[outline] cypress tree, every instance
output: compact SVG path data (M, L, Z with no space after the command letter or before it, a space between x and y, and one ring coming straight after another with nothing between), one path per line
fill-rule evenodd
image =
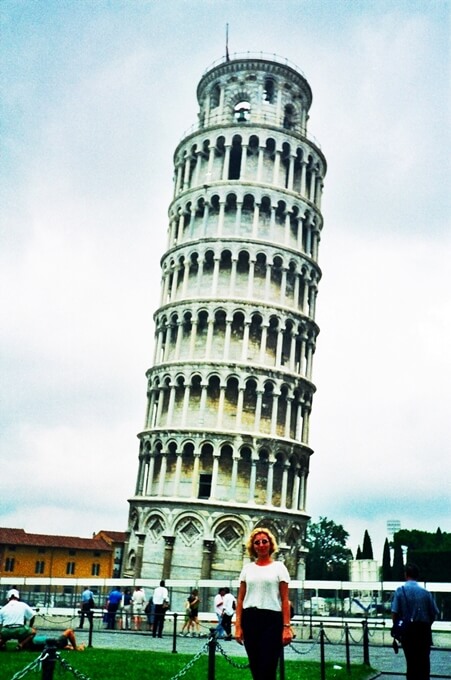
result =
M392 580L392 572L390 556L390 549L388 539L386 538L384 543L382 565L382 581L388 581Z
M373 559L373 551L371 539L369 535L368 530L365 530L364 539L363 538L362 559L374 560Z
M402 547L400 543L396 541L394 545L394 553L392 573L392 580L396 581L400 581L404 580L404 571L403 554Z
M357 549L356 556L356 558L354 559L358 560L362 559L362 553L359 545Z

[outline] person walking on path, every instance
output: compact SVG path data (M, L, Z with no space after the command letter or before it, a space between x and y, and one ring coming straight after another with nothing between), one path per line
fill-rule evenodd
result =
M184 623L180 635L184 637L188 637L190 630L194 630L194 623L191 618L190 614L191 610L190 605L190 597L188 597L185 602L185 612Z
M165 581L161 580L159 586L155 588L153 595L154 613L154 617L152 633L153 637L157 637L161 638L163 633L164 621L166 611L169 605L169 594L167 589L165 586Z
M93 618L93 614L92 610L95 605L94 600L94 594L90 588L86 587L83 591L81 596L80 609L80 619L79 628L82 629L83 627L85 618L87 618L89 625L91 625Z
M191 637L196 634L192 631L195 629L198 637L200 637L200 626L198 616L199 612L199 608L200 602L198 589L193 589L188 599L189 603L189 615L191 623Z
M272 556L277 550L277 544L274 536L267 528L259 527L251 532L247 542L247 550L250 557L254 560L243 567L239 578L240 582L236 610L235 639L246 648L253 680L276 680L277 667L283 645L289 644L292 639L290 620L290 606L288 596L289 573L282 562L274 560Z
M430 680L430 651L432 643L431 627L439 612L431 594L417 583L419 576L419 571L416 565L408 563L405 568L406 583L395 591L392 601L391 608L394 630L401 620L406 627L402 634L401 642L406 661L406 680Z

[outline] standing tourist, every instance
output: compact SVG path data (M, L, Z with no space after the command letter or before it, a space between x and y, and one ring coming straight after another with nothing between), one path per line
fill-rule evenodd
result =
M222 620L224 607L224 602L223 600L226 590L223 586L222 588L219 588L218 592L214 599L214 608L218 623L215 630L217 638L224 638L225 634L224 628L222 624Z
M162 637L165 613L169 605L169 594L167 589L165 586L165 581L161 580L159 586L155 588L153 595L154 613L153 629L152 630L153 637Z
M395 591L391 606L392 618L395 629L401 620L408 625L402 634L401 642L406 660L407 671L406 676L408 680L430 680L430 650L432 643L431 625L439 612L431 594L417 583L419 575L418 567L413 564L407 564L405 568L406 583Z
M288 596L288 586L290 579L287 569L282 562L273 560L272 556L277 550L277 544L272 532L265 528L256 528L251 533L247 542L247 551L253 561L245 565L241 572L236 612L235 637L240 644L244 644L248 655L253 680L276 680L277 667L283 645L289 644L292 639L290 623L290 606Z
M145 592L141 586L136 586L131 598L133 617L133 624L135 630L141 630L142 616L145 607L146 597Z
M117 612L122 600L122 593L120 587L113 587L113 590L109 593L107 601L107 614L106 618L107 624L107 629L111 630L115 629L116 623L116 616Z
M89 587L85 587L83 591L81 596L80 609L80 619L79 628L82 629L83 627L85 618L87 618L90 627L93 619L93 614L92 610L95 605L94 600L94 593Z
M229 588L226 588L225 591L223 604L224 604L222 623L225 633L225 640L232 640L231 627L233 617L235 613L236 605L236 601L234 595L231 593Z

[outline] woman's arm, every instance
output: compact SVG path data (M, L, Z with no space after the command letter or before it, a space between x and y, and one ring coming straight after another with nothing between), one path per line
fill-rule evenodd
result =
M246 592L246 582L242 581L240 583L237 599L237 602L235 616L236 614L235 623L235 639L239 644L243 644L243 635L241 625L242 612L243 608L243 603Z
M288 582L281 581L279 584L279 590L281 601L283 622L282 641L285 646L290 643L293 637L291 626L291 615L289 598L288 593Z

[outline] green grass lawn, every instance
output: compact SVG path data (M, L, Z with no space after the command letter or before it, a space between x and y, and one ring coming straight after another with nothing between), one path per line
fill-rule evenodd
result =
M161 680L169 680L179 672L194 656L188 654L142 651L88 649L83 652L62 651L62 657L75 669L93 680L145 680L145 678ZM40 655L35 652L18 652L10 650L0 653L0 680L11 680L15 673L22 670ZM320 667L318 663L301 661L285 661L285 680L320 680ZM215 677L219 680L251 680L250 669L239 669L232 666L221 656L217 654L215 658ZM208 656L204 653L182 677L187 680L208 680ZM334 663L327 663L326 680L335 680L341 678L349 678L346 672L345 664L339 664L342 669L333 669ZM352 680L365 680L373 675L367 667L360 665L352 665ZM41 677L33 671L24 676L30 680ZM246 658L235 657L234 662L241 665L246 663ZM61 665L58 661L54 679L61 677L60 670ZM64 677L68 680L75 675L64 672Z

